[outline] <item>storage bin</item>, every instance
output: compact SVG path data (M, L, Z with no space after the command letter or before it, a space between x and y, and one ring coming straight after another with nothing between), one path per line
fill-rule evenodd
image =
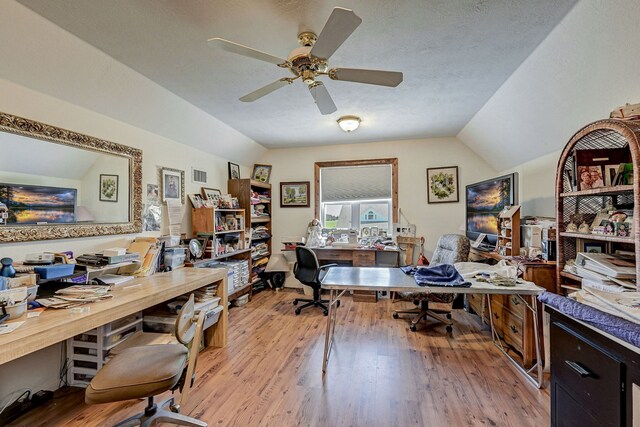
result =
M186 248L180 247L174 247L172 248L166 248L165 250L164 261L165 265L172 268L176 268L183 265L186 257Z
M164 315L160 314L154 315L145 315L143 322L143 330L149 332L162 333L166 333L173 334L175 330L175 324L177 316L169 314Z
M34 268L34 272L39 275L41 279L53 279L66 277L72 275L74 271L75 264L55 264L57 265L39 266Z

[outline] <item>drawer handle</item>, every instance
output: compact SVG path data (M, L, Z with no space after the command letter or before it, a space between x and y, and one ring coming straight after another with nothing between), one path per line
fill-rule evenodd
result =
M511 329L513 333L518 333L518 330L514 325L510 325L510 329Z
M565 363L575 372L583 378L589 377L593 377L593 374L588 370L579 364L579 363L567 360L565 360Z
M514 297L510 300L512 301L515 306L516 304L516 306L520 304L520 302L518 298Z

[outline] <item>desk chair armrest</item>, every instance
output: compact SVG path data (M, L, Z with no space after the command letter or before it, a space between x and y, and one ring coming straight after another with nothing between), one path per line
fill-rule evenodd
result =
M332 267L335 267L339 265L340 264L335 263L330 264L322 265L321 264L320 269L324 269Z

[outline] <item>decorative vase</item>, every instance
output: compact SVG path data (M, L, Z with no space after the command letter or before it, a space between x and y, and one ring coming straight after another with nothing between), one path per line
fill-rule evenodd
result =
M12 264L13 262L14 261L10 258L6 257L1 259L0 260L1 265L2 263L2 267L0 270L0 276L12 278L16 276L16 271Z

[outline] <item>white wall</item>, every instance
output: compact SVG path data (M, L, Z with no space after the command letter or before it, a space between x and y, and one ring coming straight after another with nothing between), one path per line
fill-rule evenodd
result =
M640 66L640 56L633 44L637 37L640 14L640 0L581 0L530 56L513 74L458 135L459 139L500 171L562 149L576 131L591 121L608 117L611 110L621 105L640 102L640 81L637 77Z
M270 181L273 187L272 197L273 221L273 249L278 252L282 236L305 235L309 221L314 218L314 162L325 161L388 158L398 157L399 207L409 220L417 225L417 234L425 237L427 252L432 251L439 236L446 233L463 233L460 229L464 222L464 185L495 176L497 172L477 155L455 138L435 138L430 139L403 141L389 141L373 143L319 147L280 149L269 150L259 162L273 165L272 173ZM436 204L427 204L426 195L426 169L430 167L451 166L456 164L459 168L460 201L456 203ZM311 181L311 208L279 208L279 181Z

